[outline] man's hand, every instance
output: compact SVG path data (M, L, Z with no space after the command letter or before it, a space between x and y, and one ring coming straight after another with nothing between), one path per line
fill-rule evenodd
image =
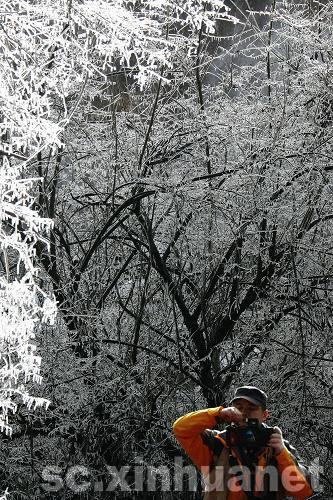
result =
M227 407L220 410L219 415L224 422L233 422L237 424L239 424L243 422L244 421L242 413L236 408L234 407Z
M275 450L275 454L277 454L281 452L285 447L284 443L281 429L278 427L274 427L273 429L274 431L271 436L270 439L267 444Z

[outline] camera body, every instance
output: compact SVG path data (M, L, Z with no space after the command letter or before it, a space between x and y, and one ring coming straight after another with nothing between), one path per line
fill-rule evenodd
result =
M246 423L248 424L244 427L240 427L233 425L231 425L226 428L226 441L229 448L236 447L252 449L259 449L265 447L270 438L270 437L273 432L273 428L259 424L258 419L252 419L248 418Z

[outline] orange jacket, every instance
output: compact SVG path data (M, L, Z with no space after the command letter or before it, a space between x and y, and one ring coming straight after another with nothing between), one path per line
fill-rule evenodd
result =
M189 413L177 419L173 425L173 430L178 441L187 454L198 468L204 475L208 474L213 458L213 453L203 442L201 435L205 429L214 429L217 423L216 417L218 417L220 411L223 407L218 407L205 409ZM281 475L288 467L293 479L292 480L293 484L297 483L299 486L299 491L295 492L285 489L286 496L290 496L298 500L304 500L313 494L311 487L297 466L292 456L289 452L287 448L278 453L275 457L279 474ZM228 500L246 500L246 494L241 491L228 493Z

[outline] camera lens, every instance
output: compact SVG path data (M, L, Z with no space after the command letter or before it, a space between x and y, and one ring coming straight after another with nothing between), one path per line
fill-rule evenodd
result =
M251 429L247 429L244 434L245 439L248 441L255 441L255 436Z

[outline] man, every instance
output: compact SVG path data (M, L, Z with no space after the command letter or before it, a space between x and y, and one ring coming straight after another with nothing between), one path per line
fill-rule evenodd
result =
M270 428L264 423L268 417L267 396L263 391L253 386L244 386L237 389L229 407L223 407L211 408L192 412L180 418L174 423L173 428L176 438L188 455L203 474L206 486L205 500L243 500L260 498L262 500L282 500L289 496L298 500L302 500L311 496L313 492L309 483L307 468L298 462L296 450L284 439L280 427ZM246 434L249 427L246 419L254 419L261 436L268 437L263 446L255 444L241 446L230 441L230 436L238 436L241 428ZM220 421L230 424L229 430L220 432L212 430Z

